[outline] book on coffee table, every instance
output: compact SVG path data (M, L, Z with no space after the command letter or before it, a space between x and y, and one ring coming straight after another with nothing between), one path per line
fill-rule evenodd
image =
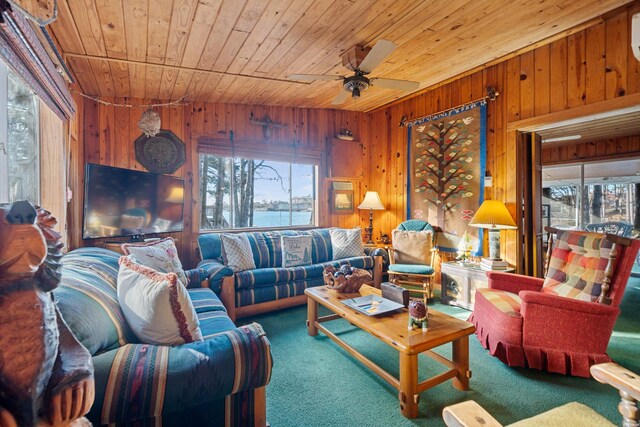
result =
M369 316L374 316L391 312L405 307L403 305L376 295L367 295L364 296L341 301L344 304L360 312Z

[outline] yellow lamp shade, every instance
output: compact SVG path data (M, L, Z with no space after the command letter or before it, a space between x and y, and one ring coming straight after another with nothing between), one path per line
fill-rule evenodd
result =
M485 200L479 208L469 223L469 225L480 228L499 229L517 229L517 226L503 202L495 200Z
M367 191L364 199L362 203L358 206L358 210L359 209L385 210L385 208L381 201L380 197L376 191Z

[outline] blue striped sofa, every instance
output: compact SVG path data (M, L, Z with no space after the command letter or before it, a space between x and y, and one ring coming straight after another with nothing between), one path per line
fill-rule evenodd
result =
M252 315L306 303L305 288L323 285L323 269L330 265L337 267L343 264L372 271L374 283L377 287L381 281L383 257L386 253L383 249L365 248L367 255L337 260L333 260L333 255L329 228L300 231L288 230L261 232L245 232L251 245L253 257L257 269L235 273L222 262L222 246L220 233L201 234L198 238L198 244L202 260L197 267L207 271L210 286L220 297L231 319ZM282 268L281 235L289 236L308 235L312 237L312 265Z
M65 321L76 337L91 352L95 371L95 401L87 418L95 425L144 425L265 426L265 387L270 379L272 364L269 342L259 324L237 327L231 321L218 297L208 287L199 287L205 275L202 270L191 270L187 272L190 285L188 290L199 318L204 341L172 347L140 344L129 327L117 302L116 287L119 254L101 248L81 248L66 254L62 260L62 276L60 285L54 292L54 297Z

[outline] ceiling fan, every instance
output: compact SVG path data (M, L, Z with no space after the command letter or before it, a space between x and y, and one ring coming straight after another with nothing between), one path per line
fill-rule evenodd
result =
M410 91L416 90L419 86L419 82L380 78L371 78L365 77L376 67L380 64L396 49L396 45L390 41L381 39L371 48L360 46L356 46L352 49L346 52L342 57L342 61L343 65L353 71L354 75L349 77L334 75L294 74L286 76L288 79L298 81L312 81L319 80L326 81L343 80L343 90L333 99L332 104L339 105L344 102L349 94L354 98L359 98L362 92L366 90L371 86L378 86L382 88Z

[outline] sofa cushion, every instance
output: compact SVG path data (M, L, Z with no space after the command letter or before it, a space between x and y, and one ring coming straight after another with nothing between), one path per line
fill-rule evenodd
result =
M409 274L416 274L429 275L434 273L434 269L430 266L425 265L403 264L390 264L387 271L391 272Z
M120 305L130 326L138 338L145 343L160 345L173 345L202 340L202 335L196 313L186 288L178 279L176 273L162 273L140 264L134 255L120 257L120 265L117 294Z
M179 259L177 249L173 238L170 237L143 243L123 243L121 247L125 255L133 254L139 260L141 264L163 273L167 273L174 272L184 286L188 286L188 280L183 269L181 261Z
M328 266L338 267L345 264L358 268L369 269L373 268L374 262L373 258L369 256L363 256L359 257L355 257L304 266L299 266L287 268L268 268L249 270L236 273L235 278L235 283L236 289L251 289L261 287L269 287L277 284L306 279L317 278L322 278L323 270Z
M226 311L210 311L197 314L203 336L205 340L224 332L232 330L236 328L235 324L231 320L226 313Z
M119 254L105 249L88 247L74 250L65 255L62 259L62 272L60 286L53 291L54 296L63 318L75 336L89 352L93 355L119 347L130 342L138 342L126 321L124 315L117 301L116 280L118 272L118 264Z
M290 236L285 236L281 236L282 258L282 267L287 268L297 266L311 265L311 243L312 239L310 235Z
M344 258L360 256L364 255L362 236L360 226L352 229L342 229L334 228L330 229L331 243L333 254L333 260L339 260Z
M315 264L329 261L333 259L333 251L331 243L331 237L329 229L319 229L307 230L300 233L311 235L312 239L312 262Z
M235 272L255 269L256 265L253 258L251 246L248 237L244 232L239 234L224 234L221 236L223 247L223 255L224 263L228 266Z
M559 230L555 241L555 245L549 262L549 266L543 286L542 292L585 301L595 301L600 294L605 271L613 243L604 238L603 234L579 232L568 230Z
M263 286L271 286L277 283L283 283L290 280L291 269L283 268L262 268L258 269L243 271L236 273L236 289L248 289Z
M409 231L393 229L392 234L394 263L403 264L430 264L433 235L432 231Z
M251 289L241 289L236 292L236 307L240 307L287 298L303 295L306 288L325 285L322 277L316 277L303 280L293 281L283 283L279 283L275 285L258 287Z
M197 289L188 289L188 293L189 295L196 313L201 313L213 311L221 311L226 313L225 307L215 293L210 288L201 288Z
M214 260L221 259L222 255L222 247L220 235L219 233L207 233L205 234L200 234L197 239L199 252L202 260Z
M520 313L521 303L520 297L516 294L500 290L484 288L480 288L475 291L483 295L483 297L497 309L501 312L511 317L521 317Z

